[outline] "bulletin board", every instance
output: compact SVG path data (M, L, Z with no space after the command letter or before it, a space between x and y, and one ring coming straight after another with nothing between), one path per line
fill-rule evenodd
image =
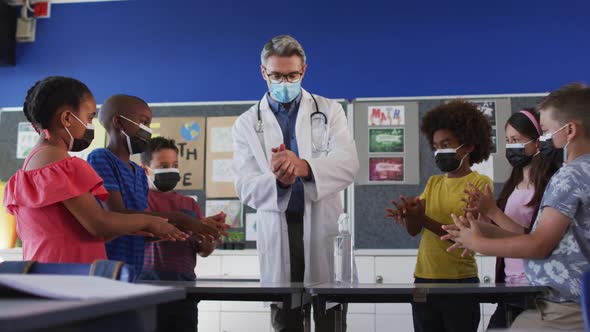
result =
M205 117L194 116L196 117L153 117L150 127L153 131L153 137L161 136L174 139L179 150L178 158L180 175L181 179L175 190L201 190L205 187L203 179L205 152L204 146L205 138Z

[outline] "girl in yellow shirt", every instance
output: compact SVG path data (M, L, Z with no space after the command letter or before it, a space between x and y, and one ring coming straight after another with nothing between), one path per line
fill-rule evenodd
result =
M403 225L411 236L422 234L415 271L415 283L479 283L477 266L473 255L463 255L459 252L446 252L453 242L440 240L441 236L446 234L441 225L452 224L451 214L461 215L467 204L462 201L468 197L464 192L469 183L482 190L487 186L493 189L493 183L488 177L471 170L473 164L487 160L491 151L491 127L487 119L474 104L460 100L455 100L430 110L422 119L421 131L427 138L434 153L436 165L444 174L431 176L422 194L418 197L408 198L401 196L399 201L392 201L396 208L387 209L388 215ZM477 331L480 318L480 308L477 302L467 298L448 298L442 299L429 299L427 303L412 304L414 328L416 332L428 331L461 332Z

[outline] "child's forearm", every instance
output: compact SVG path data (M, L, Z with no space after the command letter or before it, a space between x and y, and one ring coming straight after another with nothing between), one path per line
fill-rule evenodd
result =
M431 218L427 216L424 216L419 222L423 227L434 233L439 237L440 237L447 234L447 232L441 228L443 224L442 224Z
M198 252L199 256L204 257L206 257L210 255L214 250L216 246L216 242L214 241L202 241L199 245L199 250Z
M505 230L518 234L524 234L526 229L514 221L501 210L496 206L489 215L488 213L488 217L494 221L498 226Z
M536 240L530 235L526 234L524 235L517 235L505 238L494 238L478 237L474 243L472 250L485 255L509 258L541 259L544 259L546 255L538 248Z
M147 212L135 210L131 210L123 207L122 208L108 209L110 211L119 213L124 214L146 214L160 217L168 219L169 223L177 224L179 219L191 218L186 215L180 212Z
M490 238L504 238L517 236L523 234L521 233L517 233L507 230L495 225L489 223L479 222L478 224L481 231L484 236Z
M406 228L406 230L410 236L415 236L419 234L422 230L422 225L418 222L413 221L403 218L401 221L402 225Z
M120 236L109 236L107 237L103 237L104 242L109 242L113 240L114 240Z
M197 219L191 217L181 212L160 212L154 214L167 218L168 218L169 222L173 224L178 228L183 231L189 231L194 233L194 234L198 233L197 230Z

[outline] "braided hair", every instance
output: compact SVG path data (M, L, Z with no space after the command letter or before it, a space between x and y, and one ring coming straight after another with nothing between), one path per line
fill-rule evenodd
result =
M64 106L68 106L78 111L81 102L84 97L92 96L91 92L85 84L78 80L71 78L59 76L51 76L39 81L38 81L28 90L27 95L23 104L23 111L27 119L33 126L38 133L43 130L48 128L53 117L59 108Z

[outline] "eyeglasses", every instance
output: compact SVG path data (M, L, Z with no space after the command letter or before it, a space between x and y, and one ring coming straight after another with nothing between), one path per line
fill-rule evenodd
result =
M296 83L300 81L303 75L303 72L297 72L297 71L286 74L283 74L274 72L270 73L266 72L266 68L265 67L265 72L271 83L280 83L284 81L286 81L290 83Z

